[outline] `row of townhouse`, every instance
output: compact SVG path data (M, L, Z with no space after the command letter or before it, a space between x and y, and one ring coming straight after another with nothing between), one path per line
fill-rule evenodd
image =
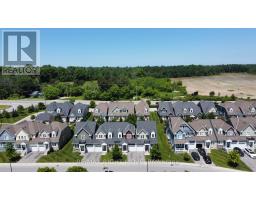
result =
M158 114L163 120L167 120L168 118L173 116L184 117L189 116L193 118L196 118L203 114L207 114L211 113L215 115L216 116L220 115L221 116L228 117L237 116L239 117L244 116L256 116L256 101L248 101L238 100L240 101L231 102L227 102L218 104L214 102L210 101L200 101L196 104L195 102L183 102L179 101L173 103L169 101L161 102L158 103Z
M32 121L23 121L19 123L11 125L5 125L0 128L0 151L5 151L6 143L12 143L17 152L19 152L22 156L30 152L42 152L46 154L49 150L53 149L54 150L58 150L62 148L72 137L72 133L69 127L64 123L57 122L53 122L50 124L45 124L40 122Z
M221 119L197 119L193 121L188 123L184 121L181 117L170 117L168 120L168 126L166 130L167 137L170 143L173 147L176 152L185 151L192 151L198 148L205 148L208 152L212 149L224 149L228 151L233 149L234 147L238 147L242 149L247 148L256 149L256 118L251 116L247 117L241 117L231 118L230 124Z
M153 145L157 143L157 136L156 121L137 121L136 126L127 122L105 122L97 128L96 122L93 121L79 122L76 123L75 132L73 139L73 146L74 150L82 153L93 152L98 152L105 153L115 145L117 145L121 148L123 153L132 152L143 152L148 153Z
M81 103L73 104L69 102L60 103L56 102L53 102L46 106L46 112L44 113L39 114L36 119L37 121L46 122L51 122L55 116L59 115L62 119L63 122L73 122L80 121L82 120L84 116L86 116L89 111L89 105Z
M125 120L130 114L134 114L136 115L138 120L142 119L147 120L149 119L150 112L149 110L149 106L145 101L141 101L136 104L132 102L124 102L118 101L120 102L99 103L95 108L93 112L93 115L96 119L101 118L105 120L106 121L111 121L115 119L118 120Z

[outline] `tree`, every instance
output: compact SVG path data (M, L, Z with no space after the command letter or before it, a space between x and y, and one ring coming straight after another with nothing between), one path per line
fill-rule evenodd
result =
M37 171L38 172L56 172L56 170L53 166L52 168L46 167L40 167L42 168L38 168Z
M83 167L79 166L71 166L73 167L69 167L67 170L67 172L87 172L87 169Z
M122 153L119 147L117 146L119 145L115 145L113 149L112 150L112 159L115 161L121 161L123 157L122 154Z
M215 92L213 91L212 90L209 94L209 96L213 97L214 95L215 97Z
M161 155L160 150L158 144L155 144L155 146L154 144L150 150L150 159L153 160L161 160Z
M234 101L236 100L236 98L234 94L231 95L231 100Z
M41 110L45 110L46 108L45 104L41 102L39 102L38 105L38 109Z
M61 93L60 89L56 88L58 87L51 86L47 86L43 88L43 91L45 98L50 100L53 99L57 99Z
M30 119L33 120L35 119L35 115L31 115Z
M35 112L35 108L33 104L32 105L28 107L28 112L30 113Z
M10 113L5 110L2 112L3 118L10 118Z
M14 148L12 143L7 143L5 147L6 155L9 161L11 162L15 162L19 160L20 159L20 155L18 154Z
M18 113L23 113L24 111L24 107L21 105L20 104L17 108Z
M15 110L13 109L12 113L11 111L11 116L14 117L18 117L19 115L19 113Z
M93 101L90 101L90 108L95 108L96 106L96 105L95 101L91 100Z
M240 159L240 156L238 152L234 151L230 151L228 154L228 164L232 167L237 167L239 163Z
M189 154L188 153L184 153L183 157L184 161L190 161L191 158Z
M100 95L100 89L97 81L88 81L86 82L85 82L83 86L84 92L83 96L85 100L86 99L98 99Z
M150 108L151 105L151 101L150 100L146 100L146 102L149 106Z
M125 121L130 123L134 125L136 125L137 119L136 115L134 114L129 114Z

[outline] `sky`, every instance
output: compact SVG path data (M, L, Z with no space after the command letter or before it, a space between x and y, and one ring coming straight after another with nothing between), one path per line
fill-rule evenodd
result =
M40 31L40 65L50 64L56 66L93 66L97 67L104 66L140 66L149 65L153 66L158 65L178 65L201 64L205 65L226 64L256 64L256 29L35 29ZM0 53L2 60L2 47ZM2 38L0 38L1 47L2 45ZM1 30L9 30L7 29L0 29Z

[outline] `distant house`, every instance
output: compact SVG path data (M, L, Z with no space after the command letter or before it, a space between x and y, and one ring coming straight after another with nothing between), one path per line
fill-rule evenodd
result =
M201 111L200 107L198 106L193 102L183 102L179 101L174 103L173 102L174 113L175 111L175 116L177 116L184 117L189 116L193 118L197 118L198 116L202 114Z
M218 105L216 105L217 108L220 115L227 117L228 115L229 117L236 116L243 116L243 115L239 107L236 103L232 102L224 102L226 103L221 103Z
M241 111L243 116L256 116L256 105L254 105L252 101L248 101L240 100L238 101L236 101L235 104L239 107Z
M138 120L142 119L143 118L145 120L149 120L150 113L149 109L149 105L144 101L143 100L141 101L135 105L135 112Z
M69 122L81 121L83 118L84 117L86 116L89 111L89 106L85 104L79 103L76 104L72 107L70 112L69 115Z
M158 103L158 108L157 110L158 114L161 118L163 120L167 120L169 116L170 117L175 116L174 110L171 102L165 101L161 102Z
M35 121L41 122L44 123L52 123L50 122L54 121L54 117L51 113L43 112L45 113L40 113L36 116Z
M94 108L93 115L96 120L99 120L97 119L101 118L105 121L107 121L108 111L108 103L100 103Z
M85 123L83 122L77 123L75 134L73 141L75 149L80 151L81 153L94 152L98 152L105 153L115 145L118 145L122 152L126 153L130 151L138 151L148 153L152 145L157 143L157 135L156 126L155 122L149 121L138 121L136 130L135 126L127 122L106 122L99 126L99 127L95 132L95 124L92 122ZM80 140L83 136L82 141Z
M256 121L255 117L238 117L236 118L231 118L231 121L232 125L238 132L242 141L240 141L245 147L247 146L253 149L255 149L256 147L256 126Z
M134 105L132 102L110 102L108 108L108 120L111 121L116 119L117 120L124 120L131 114L135 114L135 110Z
M216 116L217 114L217 109L214 102L210 101L200 101L198 104L198 105L201 109L202 113L206 115L211 113Z
M55 116L59 115L61 118L63 122L70 122L81 121L85 115L89 112L89 106L85 104L79 103L78 103L74 105L72 103L68 102L61 103L53 102L46 107L46 111L54 116Z
M10 125L4 128L4 131L16 136L15 137L15 149L23 155L27 153L32 151L41 152L47 153L50 149L56 150L60 149L71 139L72 135L70 128L64 123L57 122L53 122L50 124L46 124L34 121L23 121L17 124Z

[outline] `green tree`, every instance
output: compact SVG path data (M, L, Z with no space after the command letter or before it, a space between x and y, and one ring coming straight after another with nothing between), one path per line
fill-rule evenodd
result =
M87 169L83 167L79 166L71 166L73 167L69 167L67 170L67 172L87 172Z
M31 115L30 119L33 120L35 119L35 115Z
M15 162L19 160L20 159L20 155L18 154L14 148L13 144L11 143L7 143L5 147L6 155L9 161L11 162Z
M188 153L184 153L183 157L184 161L190 161L191 158L189 154Z
M83 95L84 99L88 99L89 100L94 99L98 99L100 95L100 89L97 81L88 81L84 83L83 87L84 93Z
M214 95L215 97L215 92L213 91L212 90L209 94L209 96L213 97Z
M11 111L11 116L14 117L18 117L19 115L19 113L15 110L13 109L12 113Z
M38 172L56 172L56 170L53 166L52 168L48 167L40 167L42 168L38 168L37 171Z
M50 100L52 99L56 99L60 96L61 92L60 89L56 88L58 87L51 86L47 86L43 88L43 91L45 98Z
M134 125L136 125L137 119L136 115L134 114L129 114L125 121L130 123Z
M41 110L45 110L46 108L45 104L41 102L39 102L38 105L38 109Z
M21 105L20 104L17 108L18 113L23 113L24 111L24 107Z
M93 101L90 101L90 108L95 108L96 106L96 105L95 101L91 100Z
M150 159L153 160L161 160L161 155L160 150L158 144L155 144L155 146L154 144L150 150Z
M112 150L112 159L115 161L121 161L122 159L122 153L119 147L117 146L119 145L115 145L113 149Z
M5 110L2 112L3 118L10 118L11 117L10 113Z
M28 107L28 112L30 113L35 112L35 108L33 104L32 105Z
M235 151L230 151L228 154L228 164L232 167L237 167L239 163L240 159L240 157L239 153L238 153Z

